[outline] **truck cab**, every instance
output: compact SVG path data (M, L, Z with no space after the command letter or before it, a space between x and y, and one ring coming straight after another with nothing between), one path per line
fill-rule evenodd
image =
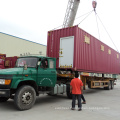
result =
M56 60L55 58L36 56L25 56L27 57L22 57L18 58L16 62L16 66L13 68L5 69L1 69L0 72L0 102L4 102L8 100L10 98L14 98L14 101L16 106L19 110L23 110L30 109L33 105L35 102L36 96L39 95L39 92L50 91L52 87L54 87L56 83L57 78L56 69Z

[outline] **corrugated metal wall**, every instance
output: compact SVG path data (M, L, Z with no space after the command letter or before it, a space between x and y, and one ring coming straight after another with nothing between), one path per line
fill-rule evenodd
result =
M107 73L112 73L117 74L115 73L120 73L120 54L105 44L98 40L97 39L78 27L79 26L73 26L75 27L66 28L48 32L47 54L49 57L53 57L57 58L57 62L56 66L58 67L59 63L59 54L60 38L63 37L74 36L74 64L73 68L77 67L77 70L81 71L90 72ZM69 46L69 43L68 44Z
M53 31L49 31L48 33L47 44L47 56L51 57L55 57L56 59L56 64L58 68L59 62L59 55L60 43L60 39L61 37L74 36L76 28L74 26L73 28L69 28L61 29ZM69 43L68 44L69 46Z
M76 47L74 59L75 59L74 65L80 70L86 70L91 72L92 71L102 72L109 73L119 73L120 71L120 57L119 53L118 53L114 50L105 44L98 40L94 37L89 34L81 29L77 27L76 28L76 38L75 43L76 41ZM86 43L85 41L85 37L87 37L90 41L90 43ZM104 50L101 50L101 46L105 47L104 48ZM108 52L111 51L110 53Z
M47 46L36 43L23 39L9 35L8 34L0 33L0 53L5 54L6 54L7 57L16 56L20 56L20 54L25 55L23 54L28 55L29 53L32 54L41 54L38 52L42 52L42 55L46 56L46 47Z

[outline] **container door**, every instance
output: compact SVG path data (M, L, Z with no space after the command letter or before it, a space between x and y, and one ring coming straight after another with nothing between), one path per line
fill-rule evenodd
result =
M73 63L74 49L74 36L69 36L71 37L66 37L60 38L60 44L59 59L59 67L62 68L73 68Z

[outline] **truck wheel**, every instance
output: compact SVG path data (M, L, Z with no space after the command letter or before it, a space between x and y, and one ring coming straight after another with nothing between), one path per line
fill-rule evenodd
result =
M67 84L67 90L66 88L67 93L67 97L70 99L72 99L72 94L70 92L70 84Z
M89 81L88 84L88 88L91 89L91 81Z
M22 86L17 90L17 91L14 98L14 102L16 107L20 110L27 110L31 108L34 104L36 99L36 93L33 87L26 85Z
M0 102L5 102L10 98L5 97L0 97Z
M105 90L110 90L111 88L111 81L108 82L108 87L104 87Z
M71 95L70 91L67 92L67 97L70 99L72 99L72 93Z
M114 89L114 81L111 81L111 89Z

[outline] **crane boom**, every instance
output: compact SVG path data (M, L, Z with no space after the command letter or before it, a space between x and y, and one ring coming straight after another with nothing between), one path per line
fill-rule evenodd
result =
M69 27L74 25L73 24L75 19L75 18L78 8L80 1L81 0L69 0L68 3L68 4L65 16L63 24L63 28Z

